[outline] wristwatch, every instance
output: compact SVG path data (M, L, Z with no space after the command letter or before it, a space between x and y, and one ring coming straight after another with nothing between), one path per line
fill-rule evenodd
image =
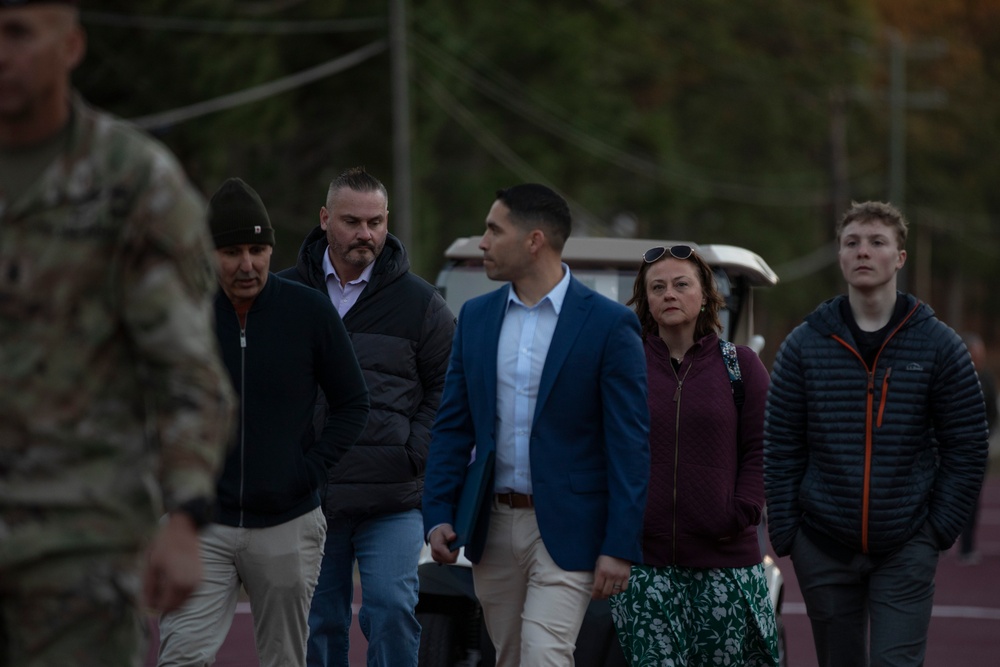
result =
M209 499L203 496L199 496L188 500L178 505L172 513L182 513L189 516L198 530L212 522L213 516L213 504Z

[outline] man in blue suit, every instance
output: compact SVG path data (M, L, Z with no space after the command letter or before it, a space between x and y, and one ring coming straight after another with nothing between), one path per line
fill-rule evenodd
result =
M495 474L486 480L487 489L473 534L462 537L489 633L497 651L497 666L572 665L575 642L590 598L603 599L627 588L631 563L641 560L641 533L649 470L646 370L638 320L633 312L581 285L560 258L572 224L566 200L545 186L526 183L499 191L487 218L481 247L487 276L510 284L466 303L461 310L444 391L430 445L423 502L424 524L435 561L455 563L456 511L470 458L495 456Z

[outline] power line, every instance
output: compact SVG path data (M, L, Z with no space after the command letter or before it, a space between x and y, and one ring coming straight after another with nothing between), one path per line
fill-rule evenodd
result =
M799 257L789 260L778 266L774 267L774 271L780 276L783 284L811 275L834 263L837 258L838 245L837 241L831 241Z
M504 142L486 128L476 116L453 97L442 83L430 76L424 75L418 77L418 82L441 108L467 131L472 137L501 163L524 181L536 182L546 184L566 199L569 206L577 211L582 215L574 216L588 234L593 231L594 220L606 230L608 225L578 202L569 197L517 154Z
M386 20L382 17L373 17L353 19L296 21L248 20L237 19L221 20L156 16L141 16L109 12L80 11L81 21L86 24L160 31L170 31L200 33L251 34L277 34L281 35L338 33L364 31L385 28Z
M174 125L202 116L264 99L300 87L350 68L386 50L387 40L381 39L338 58L288 76L267 83L184 107L131 119L134 124L146 130Z
M630 153L609 144L557 118L484 78L476 72L423 39L416 36L412 41L414 47L446 70L474 87L478 91L532 123L593 155L634 173L662 182L673 187L686 188L691 194L706 195L742 203L789 207L816 207L829 204L831 195L824 189L802 189L778 187L765 187L717 181L691 175L696 169L687 165L669 167Z

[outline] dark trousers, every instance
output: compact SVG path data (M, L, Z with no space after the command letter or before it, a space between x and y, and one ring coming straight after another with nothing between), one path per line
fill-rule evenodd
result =
M879 557L855 554L848 563L832 557L815 544L800 530L796 537L791 554L795 571L811 622L818 662L821 667L913 667L923 665L927 635L933 605L934 579L939 555L929 525L925 527L895 553Z

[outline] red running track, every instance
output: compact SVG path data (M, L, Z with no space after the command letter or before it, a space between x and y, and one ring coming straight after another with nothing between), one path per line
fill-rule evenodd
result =
M981 559L977 565L961 565L956 554L957 548L941 555L937 572L934 610L929 630L925 664L929 666L996 667L1000 662L1000 474L994 474L987 478L983 489L977 534L977 544ZM784 623L786 628L789 663L790 667L817 667L811 631L790 559L786 558L776 559L785 579Z
M977 537L981 560L976 566L961 565L953 551L942 555L938 570L934 613L929 631L926 663L928 667L960 665L964 667L996 667L1000 662L1000 535L1000 474L992 474L984 485ZM818 667L812 644L812 634L790 560L782 557L777 562L784 576L786 589L784 611L790 667ZM253 642L252 622L248 604L242 603L215 664L221 667L259 667ZM352 629L350 660L351 667L364 667L366 642L355 619ZM147 667L154 667L157 636L155 622L152 622L153 633ZM355 616L361 597L359 587L355 593Z

